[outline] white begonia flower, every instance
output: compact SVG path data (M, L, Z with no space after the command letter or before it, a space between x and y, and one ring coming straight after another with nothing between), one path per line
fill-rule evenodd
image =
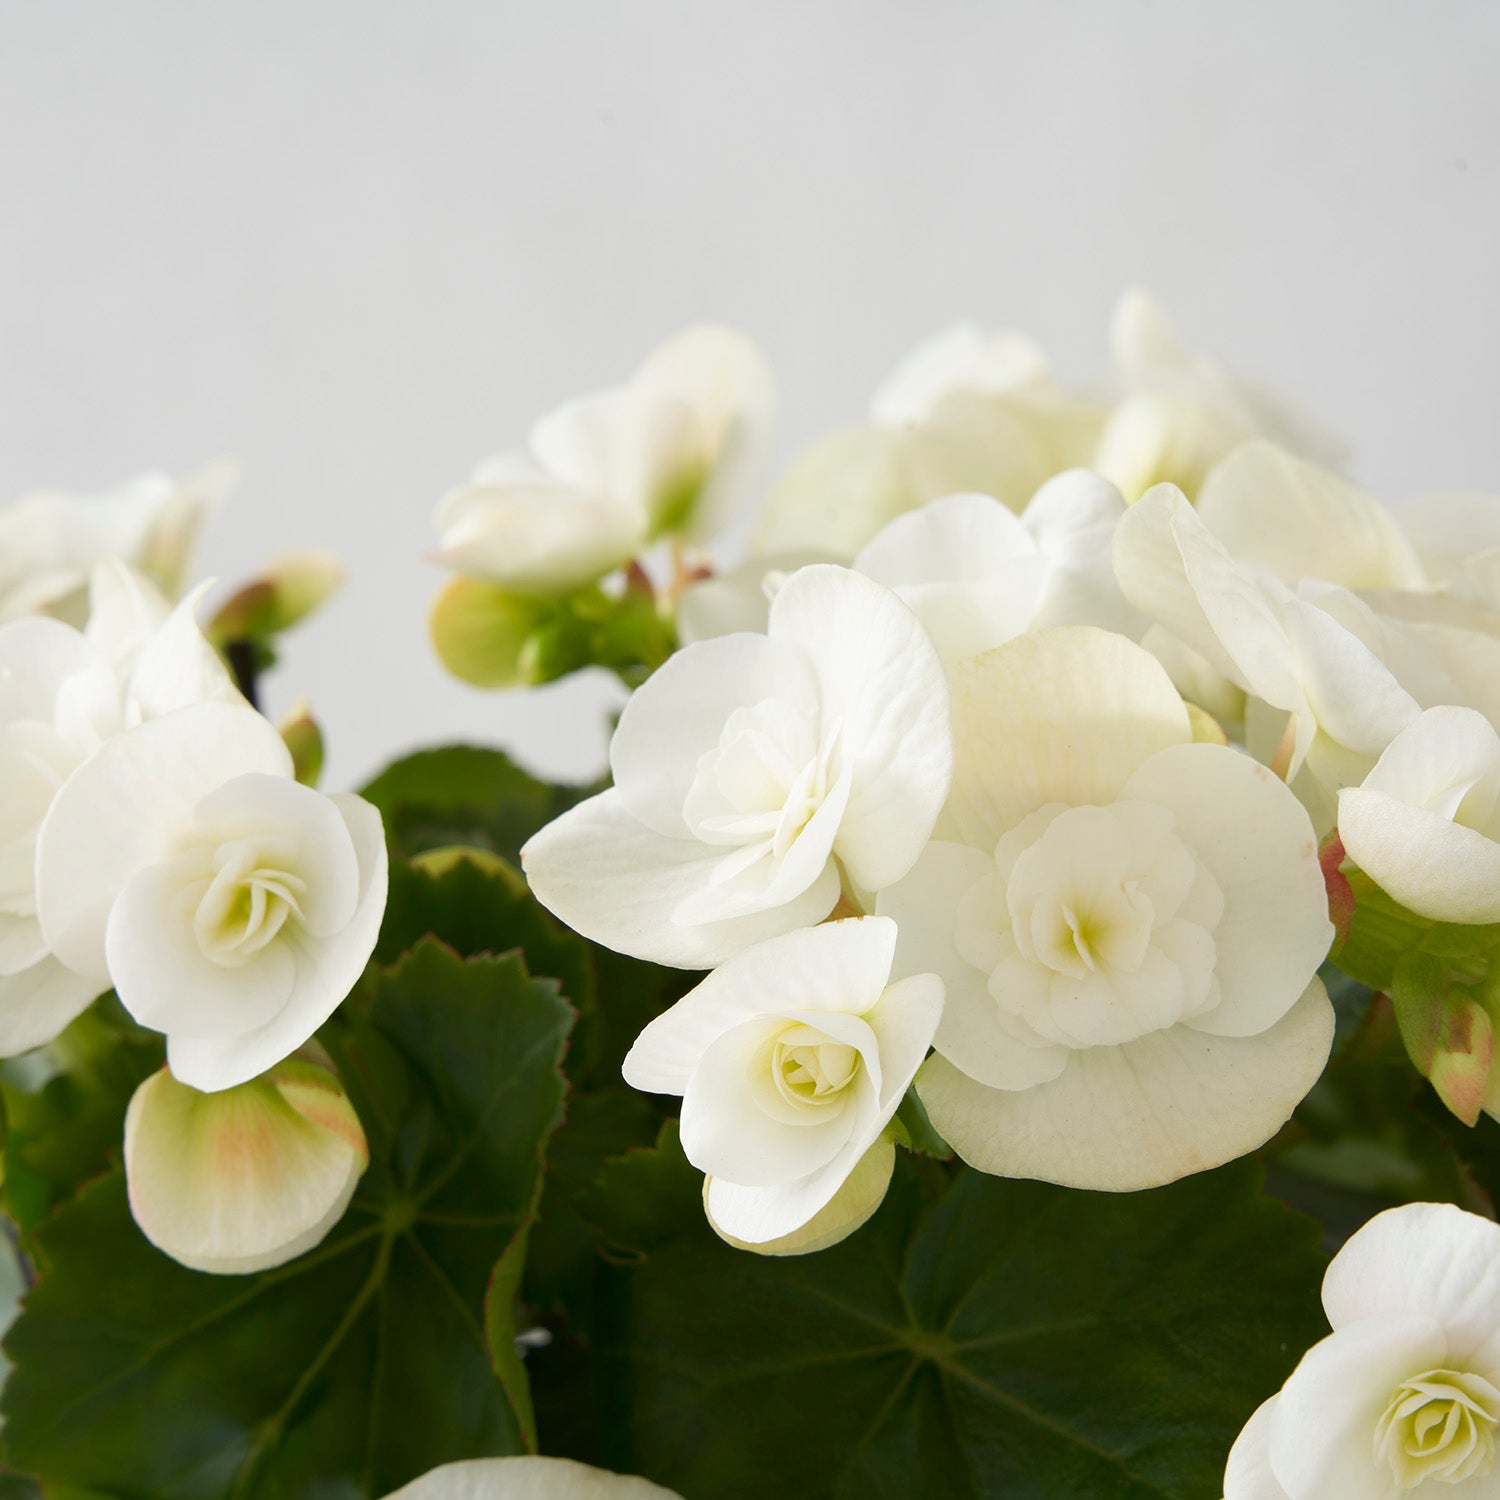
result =
M774 401L769 370L748 337L727 328L699 325L679 334L652 354L625 385L566 403L533 425L529 451L505 453L481 465L470 482L447 495L437 510L438 561L521 594L551 594L583 585L626 563L657 537L671 532L699 541L723 529L754 479L768 439Z
M1356 1233L1335 1256L1325 1276L1321 1295L1333 1333L1308 1351L1281 1390L1256 1412L1233 1447L1225 1475L1224 1500L1397 1500L1408 1494L1500 1500L1500 1472L1496 1468L1496 1436L1500 1423L1500 1225L1447 1204L1416 1203L1382 1212Z
M905 875L926 843L947 792L951 770L948 695L941 661L917 618L892 593L863 576L829 564L795 572L772 601L767 635L734 634L689 646L672 657L628 700L610 746L614 787L580 804L537 833L522 851L523 866L537 898L574 930L620 952L680 968L707 968L762 939L819 921L837 905L844 879L857 891L875 891Z
M217 1274L246 1274L283 1264L317 1245L341 1218L369 1161L365 1133L327 1054L312 1042L256 1079L220 1093L204 1094L176 1080L165 1067L143 1082L132 1097L124 1126L124 1158L131 1211L146 1238L171 1258L192 1269Z
M893 589L917 612L945 659L959 659L991 648L1029 629L1063 623L1090 623L1139 635L1147 622L1123 598L1113 573L1113 532L1126 507L1117 490L1106 480L1084 470L1071 470L1050 480L1040 488L1019 516L991 496L964 494L946 497L894 520L860 551L851 566Z
M1307 424L1278 399L1226 371L1220 364L1185 347L1156 301L1139 289L1127 292L1116 305L1111 326L1111 348L1124 384L1124 394L1106 420L1092 466L1115 482L1129 501L1135 501L1156 483L1173 482L1193 495L1213 465L1243 441L1261 435L1316 458L1336 459L1339 447Z
M150 474L95 497L48 491L33 493L0 510L0 622L44 611L81 625L87 610L86 588L94 565L116 559L141 571L172 597L178 593L205 514L231 490L237 476L232 466L220 463L179 481L160 474Z
M168 1063L177 1079L207 1093L254 1078L305 1043L351 990L373 949L385 904L387 861L380 816L370 804L354 795L325 796L292 780L292 760L276 728L249 707L207 703L162 716L105 742L57 793L41 827L37 847L37 914L46 943L61 962L104 987L111 984L139 1024L166 1034Z
M1009 330L986 332L973 322L960 322L926 340L904 357L875 393L870 413L877 424L899 426L920 422L932 415L949 395L968 393L986 396L1007 396L1019 393L1046 394L1053 389L1047 359L1041 347L1025 335Z
M1066 627L1027 635L953 668L955 764L953 790L933 841L906 879L879 894L877 910L899 924L898 973L935 971L948 991L934 1056L916 1082L934 1125L968 1163L987 1171L1097 1189L1130 1190L1164 1183L1254 1150L1281 1127L1322 1070L1333 1037L1333 1012L1316 974L1334 934L1308 815L1282 783L1246 755L1222 746L1192 743L1188 712L1159 663L1123 637L1088 627Z
M1485 716L1464 707L1436 707L1425 712L1393 739L1361 785L1339 792L1337 825L1348 858L1407 909L1435 921L1474 924L1500 923L1500 736Z
M1333 796L1343 787L1360 781L1389 742L1420 713L1420 705L1370 643L1390 648L1373 613L1348 591L1307 580L1296 590L1232 557L1174 485L1155 487L1125 514L1115 534L1115 570L1125 597L1205 661L1210 669L1247 694L1246 741L1253 754L1293 782L1321 832L1333 825Z
M50 1041L107 986L98 975L74 972L50 951L37 919L36 856L38 833L60 787L108 739L146 720L199 701L242 701L226 671L199 631L194 614L202 590L172 610L150 582L113 562L93 569L89 624L82 633L57 619L33 616L0 627L0 1055L13 1055Z
M625 1080L642 1091L682 1096L681 1141L688 1160L707 1174L705 1205L713 1227L734 1242L754 1247L778 1244L810 1224L833 1200L881 1138L931 1044L943 1007L943 983L929 972L890 983L897 924L875 916L832 922L773 938L736 955L645 1028L623 1063ZM846 1204L836 1239L851 1231L877 1208L888 1184L892 1157L888 1144L854 1203Z
M636 1476L623 1476L569 1459L532 1455L499 1458L484 1458L450 1463L433 1470L393 1492L385 1500L681 1500L676 1494Z

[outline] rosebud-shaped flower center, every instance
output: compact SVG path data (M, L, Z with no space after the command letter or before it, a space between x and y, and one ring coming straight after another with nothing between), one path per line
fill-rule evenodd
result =
M1020 1040L1079 1048L1124 1043L1202 1012L1218 1002L1213 934L1223 912L1223 896L1216 882L1176 832L1173 814L1157 804L1124 801L1108 806L1044 807L1003 836L996 849L996 876L971 890L960 909L956 943L963 958L990 974L989 991Z
M773 1077L779 1096L790 1105L820 1105L843 1092L853 1080L860 1066L860 1056L856 1047L833 1040L814 1027L798 1024L788 1028L775 1042L772 1058Z
M303 920L302 904L308 884L293 868L298 853L289 839L272 837L238 839L212 850L194 851L194 856L207 867L203 875L184 886L182 905L192 912L193 931L201 952L214 963L230 968L247 963L279 935L289 918Z
M814 840L807 857L811 868L798 874L793 888L801 888L822 867L847 795L847 785L840 785L835 735L819 744L809 714L791 701L773 699L733 712L726 721L717 746L702 755L684 806L684 818L692 832L706 843L732 847L713 872L711 892L684 901L677 915L684 922L702 918L696 908L708 902L717 913L727 892L741 889L747 898L756 899L785 872L799 866L798 843L825 805L829 808L827 838Z
M1496 1426L1500 1424L1500 1390L1479 1375L1435 1369L1411 1379L1395 1391L1375 1430L1374 1445L1375 1460L1387 1464L1399 1488L1411 1491L1429 1479L1450 1485L1491 1472L1494 1466Z

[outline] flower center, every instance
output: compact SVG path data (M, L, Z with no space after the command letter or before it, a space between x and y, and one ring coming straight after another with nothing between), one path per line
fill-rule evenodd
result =
M854 1081L861 1067L861 1057L856 1047L835 1040L813 1027L801 1023L791 1025L776 1038L771 1055L772 1078L778 1095L786 1104L796 1107L819 1106L833 1103Z
M1374 1459L1387 1464L1399 1488L1411 1491L1430 1479L1439 1483L1456 1484L1471 1477L1490 1474L1495 1462L1495 1430L1500 1421L1500 1393L1489 1381L1477 1375L1446 1370L1433 1370L1407 1381L1394 1392L1374 1434Z
M191 885L185 895L192 910L194 934L203 955L223 967L236 967L249 961L277 937L290 917L303 920L301 903L307 892L306 882L290 869L295 853L284 839L247 838L226 843L213 852L211 872Z
M1152 803L1122 802L1107 806L1044 806L1002 837L995 851L996 875L973 888L958 909L955 944L963 957L985 973L1002 1022L1023 1044L1079 1047L1123 1044L1199 1013L1218 1001L1213 933L1223 913L1223 892L1179 836L1171 812Z
M771 894L783 901L808 885L822 870L830 851L848 778L840 779L837 732L819 733L814 716L790 700L766 700L752 707L738 709L726 720L718 744L701 756L683 808L683 817L694 836L725 851L711 872L708 889L686 897L673 915L681 922L708 921L763 908ZM788 890L776 885L779 879L793 882ZM831 800L829 815L817 816Z

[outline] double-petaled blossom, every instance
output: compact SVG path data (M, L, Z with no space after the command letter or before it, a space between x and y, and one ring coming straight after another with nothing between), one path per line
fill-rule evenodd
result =
M644 1030L623 1063L626 1081L644 1091L682 1096L681 1141L689 1161L706 1173L705 1208L715 1229L730 1241L769 1253L797 1253L820 1248L850 1234L880 1205L890 1177L895 1147L884 1133L932 1042L943 1006L943 985L932 973L890 982L897 927L887 919L868 917L833 922L768 940L729 960Z
M1355 1234L1336 1255L1325 1276L1322 1295L1332 1333L1306 1353L1281 1390L1254 1414L1232 1450L1225 1475L1224 1500L1397 1500L1409 1494L1497 1500L1496 1436L1500 1425L1500 1226L1448 1204L1418 1203L1382 1212Z
M520 595L549 595L580 587L623 565L663 534L706 540L725 526L754 478L768 437L773 401L770 375L758 351L743 334L713 325L690 328L655 351L626 384L564 404L534 424L527 450L507 452L482 463L470 482L448 494L437 511L438 561Z
M132 1215L148 1239L166 1254L192 1269L219 1274L245 1274L281 1264L316 1246L341 1217L369 1160L362 1126L327 1055L312 1042L256 1079L217 1093L203 1093L178 1081L165 1067L142 1083L133 1097L125 1120L124 1159Z
M535 1455L466 1460L440 1466L390 1494L385 1500L681 1500L676 1494L641 1478L617 1474L568 1459Z
M149 474L101 495L87 496L40 490L0 509L0 621L46 611L80 625L87 614L89 573L96 564L117 560L141 571L171 597L179 592L205 513L229 491L236 477L231 466L218 465L179 481L162 474Z
M196 702L240 702L231 680L196 626L196 595L172 609L152 585L117 562L94 568L89 623L82 631L51 617L22 618L0 628L0 1053L10 1055L52 1040L108 983L106 976L78 971L58 959L46 941L38 917L36 858L38 834L62 786L104 743L142 723Z
M306 1042L351 990L373 949L386 900L386 853L380 817L372 805L353 795L324 796L294 781L291 757L276 728L247 706L207 702L165 714L105 741L54 796L36 841L36 902L41 935L57 960L101 989L111 985L138 1022L167 1036L168 1063L177 1079L205 1092L226 1089L254 1078Z
M798 570L776 594L766 634L733 634L689 645L660 668L628 701L609 749L614 786L568 812L533 837L522 852L525 871L540 901L576 930L618 951L683 968L710 967L758 940L820 921L834 909L843 891L875 891L903 876L922 851L947 792L951 768L948 695L941 661L916 616L891 591L847 569L824 564Z
M986 1171L1120 1191L1160 1184L1251 1151L1279 1129L1322 1070L1332 1038L1333 1014L1316 972L1333 938L1314 835L1305 811L1278 778L1237 750L1193 742L1188 711L1158 662L1128 639L1088 627L1067 627L1030 634L949 669L954 701L955 782L936 835L907 878L879 894L877 909L899 923L897 973L936 972L948 992L934 1056L916 1084L935 1126L966 1160Z

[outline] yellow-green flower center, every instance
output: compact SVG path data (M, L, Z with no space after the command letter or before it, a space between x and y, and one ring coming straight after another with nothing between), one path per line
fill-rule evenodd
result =
M1448 1370L1432 1370L1407 1381L1395 1391L1375 1430L1374 1445L1375 1460L1388 1466L1399 1488L1411 1491L1429 1480L1450 1485L1491 1471L1495 1462L1495 1431L1500 1422L1500 1391L1482 1376Z

